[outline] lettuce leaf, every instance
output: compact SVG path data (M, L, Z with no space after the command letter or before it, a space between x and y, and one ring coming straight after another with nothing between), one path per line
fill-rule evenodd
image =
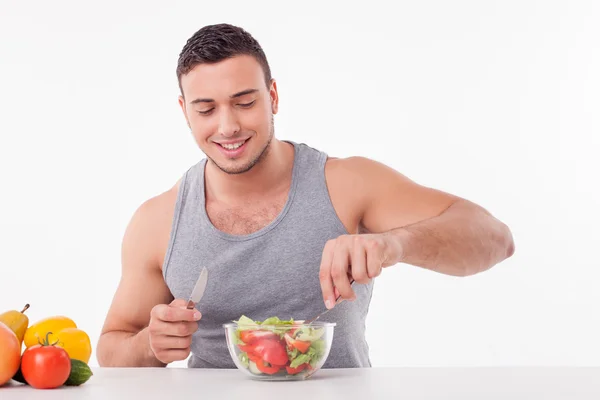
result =
M249 318L244 315L243 315L236 321L232 321L237 324L237 330L239 331L252 329L256 329L260 324L260 322L253 321L253 320Z
M311 359L311 356L307 353L305 354L301 354L299 355L291 361L290 366L291 368L295 368L305 363L309 363Z

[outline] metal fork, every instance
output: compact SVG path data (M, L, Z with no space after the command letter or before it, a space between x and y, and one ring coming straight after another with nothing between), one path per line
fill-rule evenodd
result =
M316 321L317 320L322 316L335 307L330 308L332 309L327 309L319 314L318 315L307 322L304 323L304 325L309 325ZM337 305L344 301L346 299L341 299L341 295L340 295L336 298L335 305ZM350 282L351 285L355 284L354 283L354 279L351 279Z

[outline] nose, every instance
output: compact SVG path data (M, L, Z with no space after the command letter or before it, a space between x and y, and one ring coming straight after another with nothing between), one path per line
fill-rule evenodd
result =
M240 130L240 126L235 113L226 109L221 112L219 120L218 133L225 137L231 137L237 134Z

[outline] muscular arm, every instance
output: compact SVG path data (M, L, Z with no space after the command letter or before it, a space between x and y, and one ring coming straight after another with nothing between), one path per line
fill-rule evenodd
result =
M401 247L398 261L454 276L468 276L487 270L512 255L514 251L514 245L511 233L507 226L495 218L487 211L474 203L460 199L439 215L388 232L392 237L396 237Z
M384 234L390 244L389 259L384 261L384 267L401 262L425 268L448 275L461 276L471 275L488 269L512 255L514 251L513 239L509 228L480 206L462 198L417 184L396 171L380 163L364 158L344 159L347 178L355 177L353 185L355 191L358 187L363 194L357 207L362 211L358 219L360 227L363 232Z
M152 308L158 304L167 304L173 299L169 290L164 281L160 267L166 243L172 210L172 195L167 192L146 202L136 211L127 228L122 242L122 273L120 281L107 315L97 347L97 358L100 366L121 367L161 367L167 365L156 359L150 347L148 329Z

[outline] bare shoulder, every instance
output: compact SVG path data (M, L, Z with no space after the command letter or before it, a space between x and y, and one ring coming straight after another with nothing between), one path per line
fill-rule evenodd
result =
M373 189L378 186L391 183L403 185L411 185L413 182L397 171L380 162L364 157L356 156L345 158L329 158L326 163L325 171L328 185L330 189L342 191L344 196L350 196L360 203L368 202L368 191Z
M145 262L141 263L149 266L162 268L162 264L168 245L177 196L181 180L178 180L171 188L159 194L148 199L139 205L133 214L126 229L123 239L123 253L125 257L132 258L145 257Z
M368 189L369 183L367 177L368 173L364 167L371 168L371 160L361 157L353 157L345 158L329 157L326 162L325 167L325 174L327 186L332 203L337 214L349 233L354 234L360 232L360 222L363 211L366 206L368 199L363 195Z
M414 184L412 181L398 171L383 163L363 156L354 156L345 158L329 158L325 167L335 176L335 179L352 179L356 183L370 185L376 184L377 182L393 180L397 183Z

